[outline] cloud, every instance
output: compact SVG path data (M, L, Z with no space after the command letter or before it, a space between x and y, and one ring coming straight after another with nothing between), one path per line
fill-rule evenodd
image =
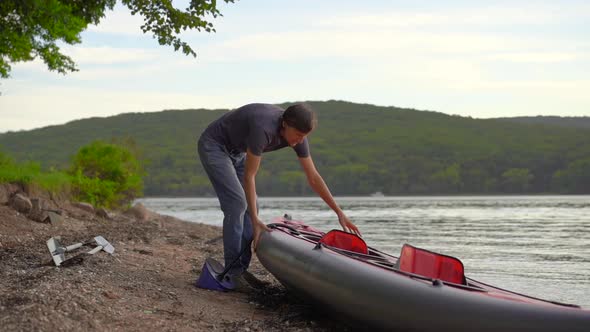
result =
M107 34L130 35L132 36L139 35L143 35L141 28L144 22L143 17L139 15L132 15L128 8L123 6L117 5L113 11L107 12L106 16L102 19L98 25L91 25L88 27L88 31Z
M35 60L24 62L19 62L11 64L13 72L17 70L22 70L30 72L45 72L48 70L46 64L39 58L33 59Z
M569 101L584 102L590 115L590 95L585 92L590 91L590 80L571 80L567 81L559 80L524 80L504 81L490 81L482 83L479 88L483 90L492 92L495 90L499 90L521 94L525 94L536 99L552 99L556 98L563 101Z
M548 63L569 62L579 60L585 58L590 58L588 54L580 52L548 52L542 51L540 52L531 52L509 53L501 53L488 56L486 59L522 63Z
M589 10L590 6L586 5L567 6L561 5L536 4L538 5L527 5L520 7L480 7L468 9L459 9L455 8L424 11L416 11L402 10L396 11L355 13L351 15L345 15L326 17L319 20L317 26L337 29L390 28L406 28L442 27L446 29L459 26L483 27L488 26L519 25L535 25L553 23L566 20L590 18Z
M92 25L88 26L88 31L97 33L118 35L135 36L141 36L145 35L141 28L145 21L144 17L139 14L132 15L130 10L125 5L116 5L114 10L107 12L104 18L100 21L98 25ZM188 7L188 3L184 2L182 6L176 3L172 3L177 8L184 11ZM217 19L209 15L204 17L207 21L215 22ZM205 32L198 32L193 30L189 30L189 33L193 33L200 34ZM222 4L220 7L224 7Z
M218 94L176 93L165 93L150 91L114 91L106 88L102 89L88 89L72 87L30 87L28 91L0 97L0 109L2 109L2 121L0 125L0 132L11 130L30 129L50 125L61 124L72 120L98 116L102 117L131 112L143 112L160 111L164 109L203 108L222 108L235 107L234 102L239 102L236 96L229 98L222 93Z
M522 41L516 37L512 38L490 35L451 32L447 33L434 32L386 30L380 31L312 31L290 32L272 32L246 35L218 43L203 50L202 54L207 58L228 61L258 60L289 61L313 58L346 58L363 57L370 59L386 57L392 59L425 55L467 55L488 54L492 52L502 52L524 50L541 46L541 41Z
M167 68L156 65L146 64L142 65L127 66L123 68L114 68L110 67L100 68L82 68L80 71L68 74L68 80L74 81L78 80L83 81L115 81L128 80L126 81L141 83L137 80L152 79L158 74L165 74L167 69Z
M170 60L163 50L152 50L140 48L119 48L106 46L100 47L68 46L62 46L61 51L66 55L70 56L77 66L80 71L69 73L64 77L73 78L82 78L103 77L107 75L113 75L110 77L127 76L133 73L140 73L146 70L153 71L154 64L164 63ZM39 57L34 60L27 62L20 62L13 64L13 72L24 72L40 74L49 77L61 77L49 71L46 65ZM114 65L126 65L123 69ZM163 71L167 68L159 68Z
M160 74L164 77L171 72L202 67L202 62L178 53L173 53L166 49L120 48L106 46L100 47L68 46L62 48L62 51L76 62L79 71L62 75L49 71L44 63L39 59L29 62L16 63L13 67L13 73L33 73L37 81L41 78L60 81L63 85L69 82L99 80L107 80L111 81L124 79L131 80L153 79L154 75Z
M152 50L140 48L117 48L108 46L96 47L80 47L68 46L62 48L63 53L71 57L75 61L80 64L98 64L102 65L109 64L132 63L147 61L155 59L161 56L161 52L157 50Z
M369 58L429 55L480 56L495 60L525 61L528 56L532 62L551 62L566 61L577 58L579 54L567 50L579 49L581 41L574 36L569 39L538 33L529 26L536 24L546 28L568 18L589 16L577 12L574 8L558 11L551 7L524 8L484 8L438 12L396 12L347 15L336 15L325 18L312 17L300 18L303 22L298 30L282 30L259 32L251 32L247 30L221 41L213 42L211 46L201 50L204 57L224 61L255 60L289 61L325 57L364 57ZM509 34L501 25L520 24L522 31L515 29L518 33ZM556 48L567 51L555 52Z
M425 57L407 58L399 63L383 64L374 64L368 68L372 71L366 74L366 80L376 79L375 86L394 86L401 85L422 91L435 91L439 93L459 93L467 95L471 93L492 95L499 92L506 94L527 94L527 96L537 96L536 99L552 97L582 101L590 108L590 95L583 91L590 91L590 80L569 77L565 74L561 77L554 77L547 75L534 79L527 76L512 75L508 72L512 67L508 66L503 68L507 77L499 78L494 74L494 69L488 66L485 59L478 58L458 59L453 57L445 58Z

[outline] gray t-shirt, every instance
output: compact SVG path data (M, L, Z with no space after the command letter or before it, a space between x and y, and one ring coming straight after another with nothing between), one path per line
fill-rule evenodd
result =
M264 152L274 151L288 146L287 142L280 134L282 117L284 110L277 106L269 104L263 104L258 103L246 105L225 114L210 124L205 130L203 135L225 146L228 151L233 154L246 152L248 148L255 155L259 156ZM298 157L309 157L309 147L307 137L301 143L293 147Z

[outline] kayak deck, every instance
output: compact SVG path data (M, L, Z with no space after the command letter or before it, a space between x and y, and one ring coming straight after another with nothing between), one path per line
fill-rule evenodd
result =
M368 246L368 253L365 254L336 247L323 244L321 245L327 249L355 260L381 268L426 284L439 284L473 292L479 292L483 295L506 300L545 305L554 305L572 308L581 308L578 305L558 302L539 298L504 289L481 282L469 277L465 277L463 283L450 282L438 279L434 279L426 276L401 270L398 264L399 257L383 252ZM326 233L307 225L300 221L295 221L285 217L276 219L269 226L311 243L317 245Z

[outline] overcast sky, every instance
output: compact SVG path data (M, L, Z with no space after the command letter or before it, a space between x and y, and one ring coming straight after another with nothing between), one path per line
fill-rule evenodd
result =
M188 32L182 36L198 53L197 58L186 56L166 46L161 46L149 35L143 35L139 28L143 20L120 5L97 26L92 26L82 34L82 43L73 46L65 45L62 49L77 62L80 71L65 76L50 71L39 61L13 65L12 78L0 81L0 132L22 130L63 123L76 119L132 112L143 112L191 108L234 108L250 102L277 103L304 100L338 100L430 110L478 118L545 115L590 116L590 2L569 0L551 1L442 1L248 0L241 0L234 4L220 4L223 16L214 21L217 33Z

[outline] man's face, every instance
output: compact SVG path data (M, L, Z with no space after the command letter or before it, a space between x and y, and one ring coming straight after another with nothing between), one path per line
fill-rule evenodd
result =
M309 133L304 133L300 131L295 128L290 126L285 123L284 124L283 137L287 142L289 146L293 147L296 145L301 143Z

